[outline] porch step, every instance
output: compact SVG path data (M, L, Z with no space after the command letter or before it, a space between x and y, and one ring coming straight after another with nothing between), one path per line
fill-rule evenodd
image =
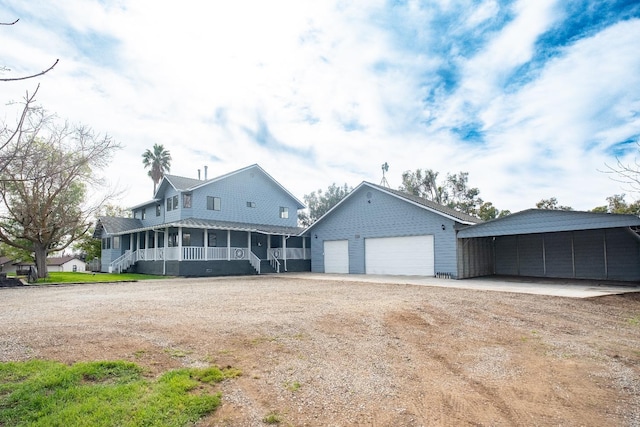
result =
M273 274L278 272L273 268L268 260L261 260L260 265L260 274Z

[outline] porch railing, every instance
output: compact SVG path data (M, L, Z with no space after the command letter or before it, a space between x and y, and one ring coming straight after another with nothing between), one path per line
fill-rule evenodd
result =
M254 269L257 271L257 274L260 274L260 258L259 258L252 252L250 252L250 256L249 260Z
M138 261L158 261L167 260L176 261L181 259L183 261L204 261L209 260L213 261L224 260L248 260L257 265L256 270L259 271L259 261L261 260L246 247L201 247L189 246L187 247L182 247L182 253L179 247L167 247L139 249L134 251L126 250L125 253L110 263L110 271L117 272L122 272ZM282 248L273 248L267 253L267 258L275 270L280 272L281 261L284 260ZM310 259L310 249L306 248L286 248L286 259L290 260L295 259Z

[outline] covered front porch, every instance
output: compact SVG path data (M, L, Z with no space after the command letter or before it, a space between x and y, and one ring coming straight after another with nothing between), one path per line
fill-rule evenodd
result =
M244 274L262 274L267 272L310 271L310 252L308 238L296 235L300 229L288 227L254 227L248 230L244 227L231 227L227 224L188 220L179 223L131 231L120 236L122 251L122 255L110 263L109 272L135 271L143 273L168 275L197 276Z

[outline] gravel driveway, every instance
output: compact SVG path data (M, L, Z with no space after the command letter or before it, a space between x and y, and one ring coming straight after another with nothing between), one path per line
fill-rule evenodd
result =
M0 362L44 357L69 363L83 360L126 359L147 367L150 375L181 366L228 365L242 369L242 377L222 383L223 405L199 425L260 426L265 415L277 411L284 425L334 426L363 425L387 426L488 425L640 426L640 293L581 299L400 284L316 280L310 277L263 276L237 278L177 279L133 283L9 288L0 289Z

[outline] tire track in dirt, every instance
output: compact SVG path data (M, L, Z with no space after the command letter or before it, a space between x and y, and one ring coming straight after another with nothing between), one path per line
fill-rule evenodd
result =
M414 382L413 388L431 384L437 388L436 398L429 390L423 389L421 395L428 398L415 399L415 390L408 390L408 396L413 405L412 409L421 419L441 424L457 423L474 424L482 419L490 423L503 422L512 425L525 423L524 416L510 406L497 390L467 375L462 365L456 362L460 353L464 351L457 341L477 340L477 337L467 337L466 328L457 328L458 337L444 336L438 333L438 328L450 329L459 320L441 310L431 307L421 313L408 310L391 312L385 316L385 325L391 334L398 337L402 343L401 348L408 356L410 363L399 363L397 369L400 375ZM449 346L446 352L440 350L445 341ZM430 405L437 407L437 411Z

